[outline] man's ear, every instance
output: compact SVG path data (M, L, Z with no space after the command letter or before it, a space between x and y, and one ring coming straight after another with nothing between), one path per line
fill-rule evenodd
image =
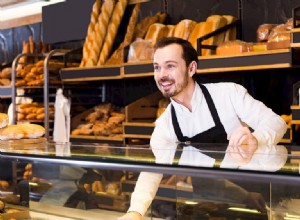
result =
M189 65L188 70L190 78L191 77L196 73L197 69L197 62L196 61L192 61Z

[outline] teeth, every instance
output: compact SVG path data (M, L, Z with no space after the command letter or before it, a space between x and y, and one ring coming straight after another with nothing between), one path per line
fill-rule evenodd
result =
M162 82L161 85L163 86L167 86L172 84L168 82L167 82Z

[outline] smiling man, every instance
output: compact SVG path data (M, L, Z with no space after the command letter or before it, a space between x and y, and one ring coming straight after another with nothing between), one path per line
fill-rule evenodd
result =
M286 124L279 116L261 102L253 98L243 86L233 83L223 83L199 84L192 78L196 74L198 59L197 53L188 41L178 38L164 38L157 42L153 59L154 71L154 77L158 88L164 96L170 98L171 102L161 116L157 119L154 131L151 137L150 145L156 158L156 162L169 164L173 161L161 151L166 146L171 146L167 143L185 142L188 143L227 143L229 151L239 152L241 155L245 154L250 155L255 152L259 145L270 145L277 144L283 136L286 130ZM131 205L129 211L119 220L134 219L141 219L147 210L153 199L163 175L159 174L141 172L134 191L131 198ZM193 185L194 193L197 187L195 180ZM248 128L252 128L253 132Z

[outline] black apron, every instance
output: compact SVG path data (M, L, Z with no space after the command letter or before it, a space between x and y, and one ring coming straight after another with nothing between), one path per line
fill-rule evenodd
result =
M227 138L227 134L221 122L214 104L212 99L206 87L200 84L200 87L203 93L214 121L215 126L207 130L192 137L187 137L183 135L179 126L177 119L176 113L173 104L171 108L172 123L177 137L180 142L189 144L189 143L226 143L228 142ZM204 196L202 195L207 193L208 186L214 186L211 184L215 184L215 180L208 178L192 178L193 192L194 196L199 198ZM180 158L183 151L179 151L175 153L175 158ZM194 212L193 215L193 219L199 219L199 215ZM184 144L177 147L184 147Z
M206 87L205 86L200 84L200 87L203 93L214 121L215 125L215 127L213 127L207 130L192 137L188 137L184 136L183 135L179 126L177 119L176 113L173 105L172 104L171 109L172 123L177 137L180 142L202 143L227 143L227 134L221 122L214 104L212 99Z

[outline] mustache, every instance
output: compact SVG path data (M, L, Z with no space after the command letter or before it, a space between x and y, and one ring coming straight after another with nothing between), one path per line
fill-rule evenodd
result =
M171 81L171 82L175 81L171 78L167 76L162 77L159 81L160 82Z

